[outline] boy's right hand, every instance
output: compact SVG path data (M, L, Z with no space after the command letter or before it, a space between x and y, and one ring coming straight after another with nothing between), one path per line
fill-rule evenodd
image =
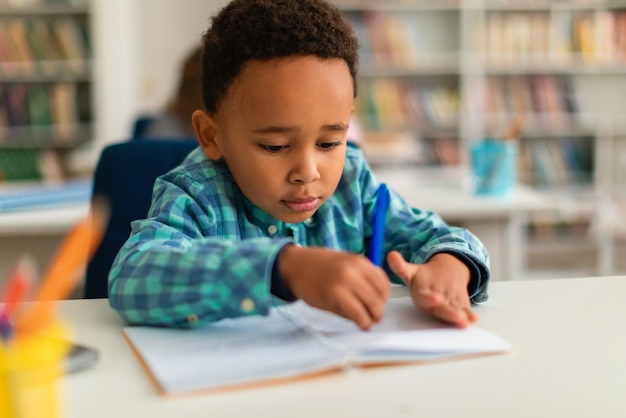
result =
M374 323L382 321L384 309L389 293L389 281L385 271L374 265L365 256L317 247L301 247L291 244L283 249L280 256L279 265L284 282L295 296L303 300L311 306L332 312L355 322L361 328L368 331Z

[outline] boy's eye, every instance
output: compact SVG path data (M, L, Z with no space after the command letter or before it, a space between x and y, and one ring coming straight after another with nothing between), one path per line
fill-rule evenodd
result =
M269 145L259 144L260 147L264 150L271 153L277 153L285 149L287 147L284 145Z
M318 144L319 147L325 150L329 150L338 146L341 145L341 141L336 141L338 142L323 142Z

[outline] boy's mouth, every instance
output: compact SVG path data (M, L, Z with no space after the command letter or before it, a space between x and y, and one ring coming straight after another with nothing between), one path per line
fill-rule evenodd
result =
M307 198L302 198L290 200L284 200L283 202L288 208L294 212L308 212L313 210L317 208L320 199L315 197L305 197Z

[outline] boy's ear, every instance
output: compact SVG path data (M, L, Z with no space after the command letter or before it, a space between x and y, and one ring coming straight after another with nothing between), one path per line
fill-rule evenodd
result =
M217 124L215 118L204 110L195 110L192 115L192 122L196 136L201 147L209 159L216 161L222 158L222 155L218 145L217 137L218 133Z

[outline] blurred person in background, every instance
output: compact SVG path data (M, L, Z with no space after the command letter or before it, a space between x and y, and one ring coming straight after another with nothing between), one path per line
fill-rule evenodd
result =
M204 109L202 101L201 72L201 63L202 51L201 47L195 47L184 60L182 67L176 95L172 98L162 112L155 116L145 118L145 126L136 131L135 135L143 138L156 139L167 139L196 140L191 121L191 115L195 110Z

